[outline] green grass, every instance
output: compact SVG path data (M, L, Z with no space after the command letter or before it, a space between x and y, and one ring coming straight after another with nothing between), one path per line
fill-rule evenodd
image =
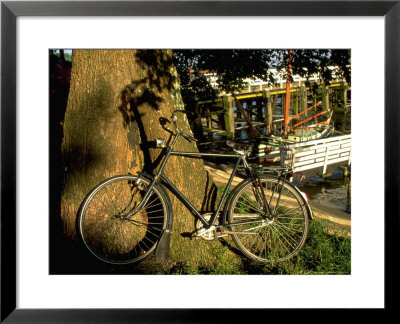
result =
M176 265L170 274L234 274L270 274L293 275L347 275L351 274L351 238L344 233L332 233L328 232L328 226L326 221L316 219L311 221L307 240L303 248L299 251L297 255L290 260L274 264L265 264L251 261L243 257L239 258L235 256L237 252L233 242L229 239L215 247L212 251L215 257L214 268L206 269L193 269L182 264Z
M295 257L288 261L281 262L274 265L265 265L257 263L253 263L249 262L246 267L249 273L257 273L294 274L311 274L322 275L339 274L337 275L351 274L351 238L347 236L345 232L341 233L328 233L327 221L316 219L310 222L309 232L307 240L304 246Z
M226 274L269 274L302 275L347 275L351 274L351 239L346 232L333 232L329 230L329 226L327 221L319 219L310 220L308 237L304 246L292 259L274 264L267 264L251 261L241 255L231 238L220 239L220 243L212 248L212 258L214 258L214 267L198 269L194 269L189 266L182 264L175 265L169 274ZM222 191L226 188L219 185L218 189Z
M292 259L274 264L266 264L252 261L242 256L240 252L230 237L220 239L219 242L210 242L211 245L209 257L213 266L198 268L194 268L184 263L169 263L161 262L155 267L154 260L150 262L152 269L148 269L142 273L170 274L181 275L205 275L256 274L306 275L347 275L351 274L351 238L344 232L333 232L329 230L329 226L327 221L319 219L315 219L310 221L308 237L304 246ZM226 186L218 186L218 189L222 192Z

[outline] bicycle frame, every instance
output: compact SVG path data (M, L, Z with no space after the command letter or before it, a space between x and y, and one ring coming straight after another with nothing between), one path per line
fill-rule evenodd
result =
M183 137L189 141L197 141L192 136L183 132L177 127L175 112L182 112L177 110L170 116L176 131L172 132L168 142L164 139L156 139L155 147L164 148L157 160L161 160L158 170L151 175L140 172L136 175L128 174L115 176L102 181L88 193L80 207L77 222L82 240L91 253L101 260L113 264L126 264L144 260L154 252L157 259L168 259L173 219L173 211L168 193L165 188L169 189L191 212L195 218L194 231L180 234L185 237L214 240L231 235L232 239L240 251L251 260L265 262L278 261L291 258L304 244L308 231L308 219L312 214L304 194L291 184L286 185L289 169L276 167L259 170L255 165L250 165L252 145L227 141L227 145L234 149L228 154L178 151L174 149L179 138ZM232 159L234 166L218 203L213 212L209 213L202 208L198 210L172 182L164 172L171 155L193 158L216 157ZM246 172L245 179L234 187L233 181L242 162ZM99 213L95 212L99 204L103 204ZM283 208L278 208L281 200ZM264 170L271 174L264 175ZM114 239L119 234L120 240Z
M127 215L128 218L132 217L135 213L142 209L147 202L152 188L160 178L166 184L169 189L186 205L203 224L205 229L209 229L213 225L221 210L223 204L226 198L234 177L241 162L243 163L246 170L253 181L259 182L258 174L254 175L246 161L245 155L240 153L234 154L228 154L192 152L187 152L173 151L178 138L184 135L182 131L178 129L172 142L168 149L159 169L157 173L152 180L150 185L141 203ZM164 169L171 155L176 156L203 157L201 156L220 157L236 159L235 165L222 195L222 197L217 207L210 220L208 222L185 196L170 180L163 172ZM261 198L267 210L267 215L272 215L267 201L266 200L262 186L256 186L256 188L261 188ZM246 222L241 223L236 223L235 225L245 224Z

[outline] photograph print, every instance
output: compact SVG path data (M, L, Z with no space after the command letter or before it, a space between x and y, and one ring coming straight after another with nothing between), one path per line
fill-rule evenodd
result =
M49 49L50 208L50 275L90 274L239 275L253 274L276 275L351 275L351 50L346 49L81 49Z

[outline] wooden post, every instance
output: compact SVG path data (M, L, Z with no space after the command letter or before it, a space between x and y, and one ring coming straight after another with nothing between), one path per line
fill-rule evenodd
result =
M231 139L235 138L234 137L235 131L235 125L234 121L235 121L234 117L233 108L233 102L232 97L228 96L224 96L223 98L224 114L224 128L226 132L226 136Z
M252 119L252 107L251 103L249 106L249 101L247 98L246 103L246 109L247 115L251 123Z
M307 109L307 91L305 86L303 84L300 89L300 110L303 111ZM307 116L307 114L304 115Z
M271 109L273 114L275 113L276 109L276 95L271 95L269 92L268 94L269 101L271 104Z
M316 90L312 92L312 105L314 106L318 101L322 101L322 95L320 99L320 97L321 89L319 88L317 89ZM312 112L308 113L312 115L314 112L310 111Z
M278 95L274 94L275 95L270 95L270 99L269 100L271 104L271 112L272 120L273 122L273 117L276 111L277 101ZM275 135L277 128L277 127L276 123L272 123L273 130L272 128L272 130Z
M298 110L299 96L299 91L298 89L294 92L293 93L293 98L292 102L293 102L292 106L293 110L293 114L296 115L298 114Z
M207 112L206 116L207 128L212 129L212 123L211 112L209 108L207 106L206 112Z
M241 113L241 112L238 107L238 105L234 102L233 101L233 105L236 106L236 114L235 118L237 119L241 119L242 118Z
M263 120L263 113L262 111L263 107L262 103L262 99L260 99L256 101L257 103L257 107L256 105L257 111L257 120L258 122L262 122Z
M340 98L341 102L341 106L344 110L346 108L347 104L347 87L345 81L342 81L341 91L341 96Z
M264 119L266 126L266 131L267 135L270 135L272 133L273 115L272 117L273 112L272 107L272 99L269 92L265 91L263 92L264 104L264 114L265 118Z
M197 103L199 102L193 102L193 106L195 114L196 118L195 116L194 132L197 139L199 139L203 140L204 138L202 123L201 109L199 104Z
M323 110L329 110L329 88L324 84L321 85L322 106Z
M338 89L333 89L331 93L331 97L334 98L334 102L332 103L332 107L331 107L334 111L338 109L339 107L339 94L337 90Z

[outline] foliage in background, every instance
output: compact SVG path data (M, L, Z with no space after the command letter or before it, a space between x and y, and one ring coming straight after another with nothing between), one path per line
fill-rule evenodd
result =
M72 62L72 50L56 49L52 49L54 50L50 50L55 56L69 62Z
M174 62L180 77L183 98L186 104L191 100L208 100L216 97L218 92L233 93L247 86L244 79L249 78L253 79L257 78L271 84L277 83L271 68L286 75L289 54L289 50L277 49L258 50L254 49L226 49L214 50L190 49L188 50L174 50ZM351 71L351 51L346 49L341 50L319 49L297 49L292 51L292 74L301 76L308 80L313 74L318 74L323 82L327 84L332 80L333 74L345 78L350 85ZM213 73L216 77L217 89L212 88L205 75L206 72ZM334 70L330 69L334 65Z

